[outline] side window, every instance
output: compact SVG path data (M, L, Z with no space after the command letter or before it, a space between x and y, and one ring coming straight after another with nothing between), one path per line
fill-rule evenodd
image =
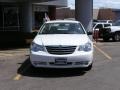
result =
M96 25L95 29L99 28L99 29L103 28L102 24L97 24L99 25Z
M104 27L106 27L110 26L110 24L104 24Z

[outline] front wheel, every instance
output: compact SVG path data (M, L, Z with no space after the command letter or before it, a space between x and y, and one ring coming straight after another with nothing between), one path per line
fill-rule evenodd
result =
M103 41L107 42L108 40L109 42L109 38L107 37L103 37Z
M91 64L87 67L83 69L86 71L90 71L92 69L93 65L94 64Z

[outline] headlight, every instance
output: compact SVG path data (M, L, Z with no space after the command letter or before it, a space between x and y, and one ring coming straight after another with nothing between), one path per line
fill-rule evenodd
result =
M78 49L78 51L87 51L85 52L90 51L92 50L92 44L89 42L84 45L80 45Z
M31 50L35 52L41 51L45 51L44 46L43 45L39 45L33 42L31 45Z

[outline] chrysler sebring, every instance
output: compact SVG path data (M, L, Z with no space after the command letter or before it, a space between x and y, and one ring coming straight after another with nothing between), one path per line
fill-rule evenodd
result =
M93 58L93 44L91 40L89 38L86 31L81 23L77 21L63 20L58 20L54 21L49 21L44 24L43 24L34 40L33 41L31 45L30 52L30 58L31 64L35 67L52 68L86 68L84 69L89 70L92 68Z

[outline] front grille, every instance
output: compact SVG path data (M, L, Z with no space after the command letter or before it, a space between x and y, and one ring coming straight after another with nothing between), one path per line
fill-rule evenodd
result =
M46 48L48 52L48 53L58 55L62 55L71 54L75 51L76 47L77 46L46 46Z

